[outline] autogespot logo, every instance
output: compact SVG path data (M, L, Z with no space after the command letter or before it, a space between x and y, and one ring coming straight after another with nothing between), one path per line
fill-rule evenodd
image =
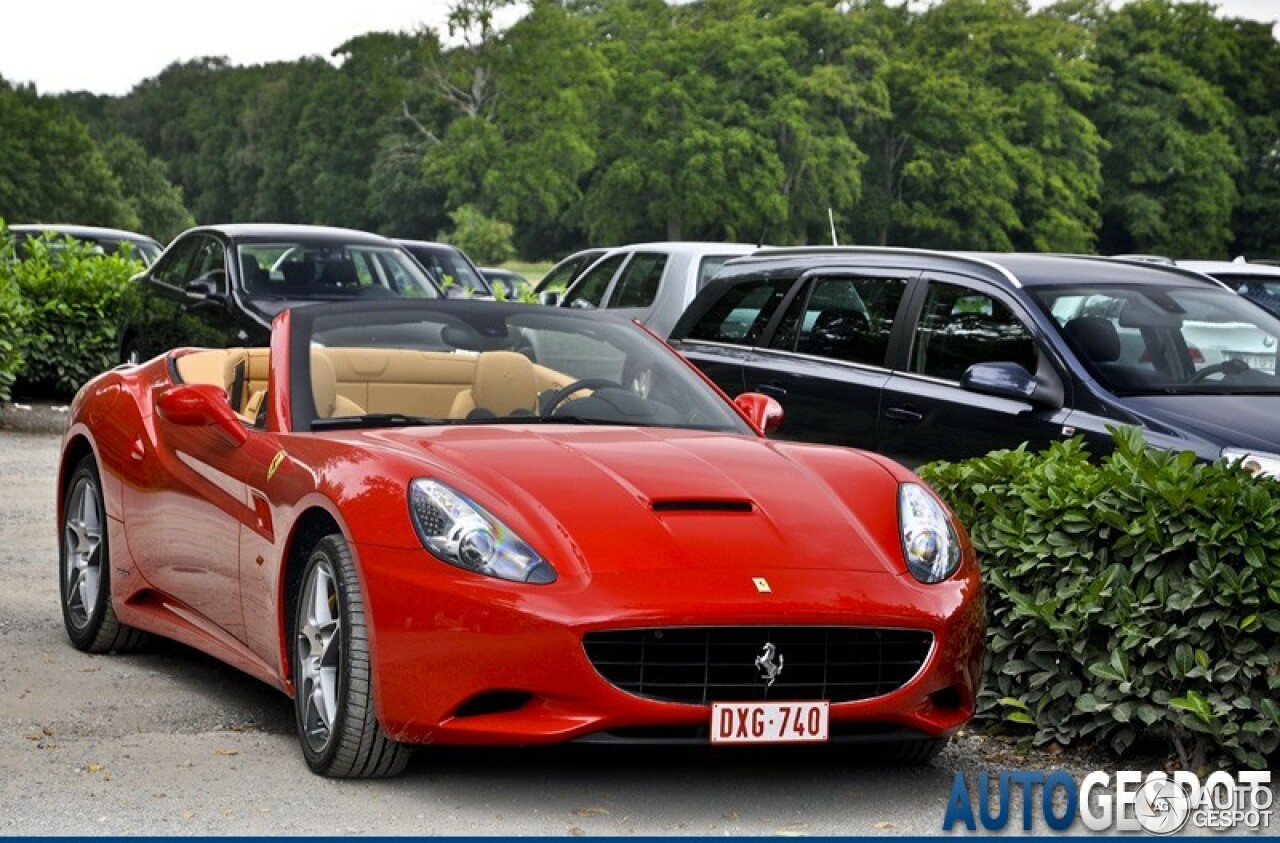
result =
M1270 771L1215 772L1202 781L1195 774L1180 771L1175 773L1126 771L1111 773L1096 771L1085 775L1078 785L1068 772L1008 771L995 772L979 772L974 790L963 773L957 771L942 823L944 832L958 829L1000 831L1017 818L1011 816L1014 793L1021 793L1021 830L1032 831L1037 813L1049 830L1066 831L1078 821L1089 831L1143 831L1156 835L1171 835L1189 828L1199 832L1237 830L1260 832L1270 830L1273 796Z

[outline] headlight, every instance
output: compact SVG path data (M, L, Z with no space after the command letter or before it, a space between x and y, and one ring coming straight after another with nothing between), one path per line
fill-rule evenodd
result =
M478 573L511 581L545 584L556 580L555 570L511 530L469 498L436 480L420 478L410 484L409 503L411 519L425 548L442 561Z
M1247 450L1231 448L1224 448L1220 455L1230 462L1239 462L1241 466L1252 475L1276 478L1280 478L1280 455L1271 454L1264 452L1251 452Z
M961 557L961 549L958 536L947 512L928 490L916 483L905 483L899 486L899 519L903 552L910 572L922 583L937 583L952 575L958 567Z

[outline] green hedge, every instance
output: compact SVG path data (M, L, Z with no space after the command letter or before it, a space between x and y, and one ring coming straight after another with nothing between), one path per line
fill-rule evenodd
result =
M12 239L8 236L0 220L0 404L11 400L11 390L16 378L22 367L27 309L16 283L5 268L12 265L16 260Z
M117 327L121 297L130 277L145 268L142 262L124 254L102 255L98 248L72 239L47 237L25 241L23 260L15 260L7 232L0 231L9 260L0 260L0 303L6 289L17 290L24 313L25 330L17 331L21 367L16 374L20 387L69 397L90 378L118 362ZM4 371L4 349L0 345L0 372ZM8 397L0 391L0 400Z
M1055 444L1042 454L1006 450L956 464L934 463L919 472L949 503L969 529L983 565L989 616L989 660L978 712L1033 731L1035 744L1101 742L1122 755L1137 739L1166 741L1186 765L1199 767L1219 755L1264 770L1280 739L1280 482L1254 478L1235 465L1197 463L1192 454L1146 448L1137 429L1113 430L1117 450L1106 458L1091 463L1080 439Z

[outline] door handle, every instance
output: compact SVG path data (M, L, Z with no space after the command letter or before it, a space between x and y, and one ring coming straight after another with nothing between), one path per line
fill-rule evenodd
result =
M772 397L776 399L784 398L787 394L787 389L775 383L756 384L755 391Z
M923 414L909 407L891 407L886 410L885 414L887 418L897 421L909 423L917 423L923 421Z

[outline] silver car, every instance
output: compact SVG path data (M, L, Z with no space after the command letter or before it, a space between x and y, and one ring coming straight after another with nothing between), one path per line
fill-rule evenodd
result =
M556 303L560 306L605 309L624 317L637 319L662 337L667 337L688 304L729 259L754 253L758 247L753 244L701 242L656 242L633 244L611 249L601 256L575 280Z

